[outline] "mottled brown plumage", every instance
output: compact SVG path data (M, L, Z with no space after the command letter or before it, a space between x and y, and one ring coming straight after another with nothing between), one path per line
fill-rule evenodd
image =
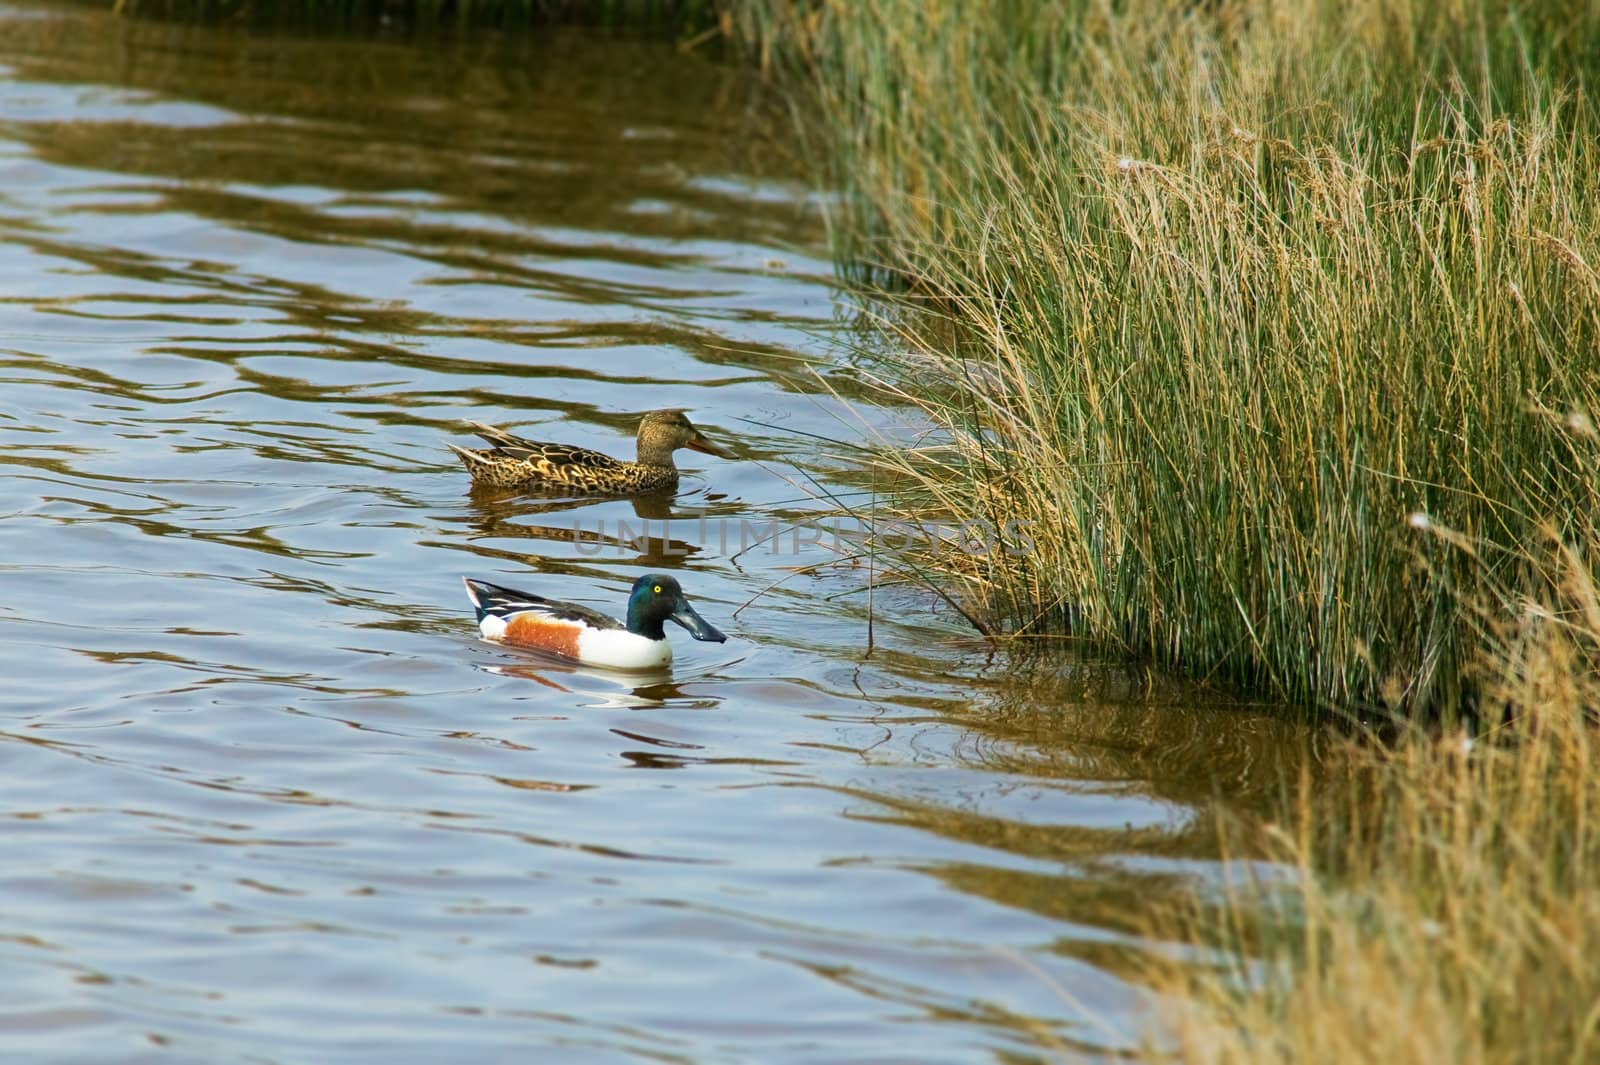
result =
M476 485L510 489L559 489L578 494L632 495L667 490L676 486L679 476L672 454L682 446L725 458L732 456L707 441L679 410L658 410L644 415L637 436L637 461L618 460L600 452L564 444L529 441L481 423L469 422L474 432L492 445L490 449L475 450L447 445L462 459Z

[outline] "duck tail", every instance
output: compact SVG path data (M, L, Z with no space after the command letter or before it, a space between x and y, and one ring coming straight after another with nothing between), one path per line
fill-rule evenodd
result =
M448 443L445 445L459 457L471 476L476 478L492 466L490 459L483 453Z
M481 581L463 576L462 579L469 597L477 613L480 622L487 613L485 604L491 597L490 586Z
M504 616L521 610L546 608L548 601L539 596L478 579L463 576L462 579L480 622L488 615Z

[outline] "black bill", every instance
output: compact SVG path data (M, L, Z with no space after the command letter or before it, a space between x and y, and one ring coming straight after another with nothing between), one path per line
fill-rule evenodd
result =
M710 642L725 642L727 637L698 614L687 602L680 598L676 608L669 617L687 630L696 640Z

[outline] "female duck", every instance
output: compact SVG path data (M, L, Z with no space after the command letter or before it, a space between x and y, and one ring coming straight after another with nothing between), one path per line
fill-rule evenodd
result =
M673 489L680 478L672 453L684 447L727 459L733 456L709 442L679 409L653 411L643 416L637 436L637 462L619 460L594 450L557 443L529 441L481 423L469 422L475 432L493 445L490 449L474 450L448 445L464 462L475 485L509 489L557 489L579 494L631 495Z
M664 574L645 574L634 583L628 602L626 625L606 615L580 605L556 601L471 578L462 578L477 612L482 636L492 641L536 649L585 664L618 669L653 669L669 665L673 655L662 625L668 619L684 627L699 641L724 642L727 637L703 619L687 602L676 579Z

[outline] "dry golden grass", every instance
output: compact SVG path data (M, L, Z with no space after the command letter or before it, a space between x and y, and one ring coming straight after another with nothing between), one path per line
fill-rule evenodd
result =
M1415 732L1387 745L1353 741L1338 752L1313 789L1305 779L1264 849L1296 871L1292 885L1235 884L1223 897L1177 911L1163 934L1217 944L1237 960L1216 968L1162 969L1155 982L1191 1005L1168 1020L1184 1062L1433 1063L1591 1062L1600 1059L1600 739L1594 728L1600 705L1600 545L1592 538L1579 548L1551 539L1538 553L1547 593L1509 618L1490 611L1494 650L1481 669L1489 710L1504 722L1477 736Z

